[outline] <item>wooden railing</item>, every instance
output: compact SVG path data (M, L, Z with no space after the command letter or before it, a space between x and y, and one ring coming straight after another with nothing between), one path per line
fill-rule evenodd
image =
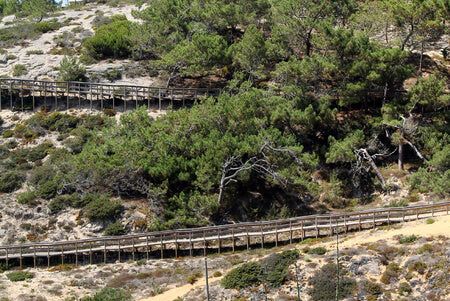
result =
M166 88L146 86L130 85L123 85L96 83L82 82L64 82L17 79L0 79L0 110L7 108L13 110L35 110L39 105L52 108L52 110L78 108L85 107L101 109L108 108L122 110L132 109L144 105L149 109L152 108L161 110L163 107L163 102L168 103L167 107L172 107L176 106L185 107L185 101L194 101L203 97L207 97L211 96L216 97L221 93L221 89L213 88Z
M46 258L48 267L52 257L60 257L60 263L64 264L65 258L70 257L70 261L78 265L80 257L89 258L89 264L93 263L93 254L98 260L98 253L105 264L112 255L114 260L123 260L123 253L134 259L137 252L149 260L151 254L157 253L162 258L169 252L176 257L183 251L192 257L194 251L203 250L203 255L207 255L209 249L216 249L219 253L225 249L235 252L235 248L248 249L252 246L262 246L270 242L276 246L281 242L288 242L292 244L293 240L302 240L308 237L318 237L322 235L332 235L337 232L343 232L373 228L377 225L408 221L440 215L448 214L450 202L395 208L385 208L356 212L350 212L327 215L312 215L272 221L239 223L235 224L186 229L181 229L112 237L103 237L68 241L50 242L45 242L0 246L0 262L4 261L7 265L13 262L21 267L24 259L29 259L32 266L37 267L39 259Z

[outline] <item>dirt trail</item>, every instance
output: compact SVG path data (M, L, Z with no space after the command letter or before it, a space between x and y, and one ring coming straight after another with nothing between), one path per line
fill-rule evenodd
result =
M442 235L448 237L450 232L450 215L433 218L436 221L432 224L427 224L425 219L403 223L399 229L379 230L368 230L344 236L340 240L340 248L356 246L366 243L372 243L381 240L394 240L394 236L401 235L410 235L414 234L421 237L437 236ZM139 300L142 301L172 301L182 296L191 290L196 288L205 286L205 278L203 277L197 281L194 285L187 284L182 286L171 289L159 295ZM330 241L322 244L327 246L327 249L331 249L336 246L334 241ZM210 283L217 281L221 278L210 279Z

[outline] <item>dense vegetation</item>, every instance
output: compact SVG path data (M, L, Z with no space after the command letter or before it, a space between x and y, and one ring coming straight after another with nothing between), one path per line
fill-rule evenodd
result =
M46 147L42 149L1 146L1 192L18 190L28 172L35 197L51 200L49 207L54 214L67 207L83 208L83 216L91 220L117 218L121 212L120 203L97 201L109 197L146 197L150 207L144 229L188 227L235 220L276 218L309 213L308 205L317 200L336 208L371 200L372 192L397 189L394 184L387 182L385 170L395 165L401 170L408 169L412 196L418 192L430 192L439 197L448 197L450 190L449 96L445 93L448 71L423 57L423 49L448 31L448 7L445 1L314 1L272 0L242 1L160 0L135 11L133 15L143 21L135 24L121 15L103 19L97 26L95 34L83 42L83 62L108 58L127 58L137 60L149 72L165 78L167 86L188 79L222 87L226 92L217 99L204 99L188 110L182 109L153 121L143 108L122 116L119 123L109 117L39 113L30 119L2 132L4 138L29 142L49 131L57 131L65 148ZM75 58L66 58L60 72L61 78L82 78L85 70ZM408 91L403 88L404 81L412 77L420 78ZM420 55L406 50L419 49Z

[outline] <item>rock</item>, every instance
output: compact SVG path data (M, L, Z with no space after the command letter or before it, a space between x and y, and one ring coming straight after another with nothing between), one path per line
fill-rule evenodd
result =
M0 64L6 64L8 61L7 56L6 54L2 54L1 56L0 54Z
M103 222L93 222L88 224L84 227L83 227L84 229L90 232L96 233L101 232L104 228L105 226Z
M2 229L0 229L0 238L3 238L5 236L6 232L6 230Z

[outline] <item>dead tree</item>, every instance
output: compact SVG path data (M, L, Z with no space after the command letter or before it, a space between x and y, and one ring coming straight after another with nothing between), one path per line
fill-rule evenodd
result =
M386 182L380 171L377 167L374 161L374 159L378 156L385 156L385 154L380 154L370 155L367 150L366 148L359 148L361 149L354 150L354 152L357 158L356 163L356 165L354 169L356 173L361 173L361 170L365 170L367 172L372 168L376 174L383 186L386 186ZM364 162L368 162L370 166L365 166Z
M277 167L269 157L269 153L288 154L297 164L301 164L301 161L294 150L285 148L273 148L269 142L264 142L258 154L244 161L240 156L232 156L226 159L221 168L222 173L219 188L219 192L218 203L221 204L223 200L224 190L226 186L232 182L237 182L236 178L241 172L252 171L260 175L268 175L285 188L287 185L287 179L279 174L277 171Z

